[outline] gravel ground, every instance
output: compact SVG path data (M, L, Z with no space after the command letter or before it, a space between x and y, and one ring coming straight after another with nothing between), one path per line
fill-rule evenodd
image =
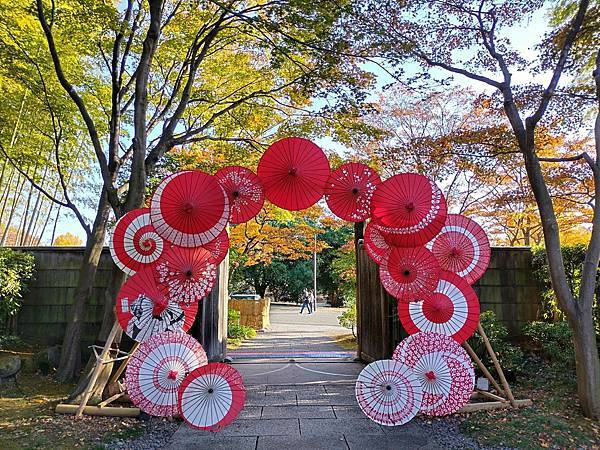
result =
M154 417L144 423L144 431L142 435L131 439L118 439L104 446L108 450L119 450L123 449L132 450L150 450L161 449L169 444L172 436L181 424L181 421Z

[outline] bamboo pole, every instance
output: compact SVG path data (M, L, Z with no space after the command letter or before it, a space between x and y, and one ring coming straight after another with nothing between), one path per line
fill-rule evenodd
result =
M85 406L83 412L87 415L105 416L124 417L138 417L140 414L140 408L116 407L111 407ZM79 410L77 405L69 404L58 404L55 410L56 413L67 414L72 414Z
M473 360L475 361L482 371L484 375L490 382L499 394L505 395L503 389L501 389L499 385L492 375L477 355L469 344L465 341L463 344L463 346L467 351Z
M484 343L489 354L492 360L495 367L497 373L501 381L506 395L512 407L517 407L515 399L501 367L495 353L483 328L479 322L477 329L483 339Z
M489 402L471 403L467 404L457 411L457 413L471 413L477 411L510 408L511 406L509 402L493 401L494 402ZM521 399L515 401L514 407L522 407L531 406L533 403L531 399Z
M138 348L141 344L139 342L135 342L130 351L128 356L123 360L118 368L115 372L110 378L107 384L108 385L109 385L117 381L125 369L127 365L129 360L134 353Z
M75 417L77 419L81 418L83 412L92 393L93 388L100 373L107 355L108 355L117 332L120 328L119 322L115 321L101 353L98 357L90 379L82 397L79 407L76 412Z

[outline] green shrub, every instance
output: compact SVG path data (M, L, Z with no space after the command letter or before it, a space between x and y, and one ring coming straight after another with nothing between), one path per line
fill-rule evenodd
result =
M509 370L515 372L519 371L523 362L523 353L521 349L507 341L508 331L506 327L498 320L493 311L486 311L480 314L480 322L500 363L503 370ZM468 341L475 352L488 368L493 371L493 363L490 358L482 338L476 332Z
M0 248L0 328L8 329L10 317L16 314L21 306L21 299L27 289L27 284L34 274L34 259L33 255L27 253L15 251L7 248Z
M239 311L232 309L228 309L228 338L236 340L241 340L254 338L256 335L256 331L251 327L240 325L240 321L241 315Z
M341 326L352 330L352 335L356 337L356 323L357 319L356 302L354 297L350 299L345 301L344 300L344 305L347 309L340 315L338 317L338 321Z
M523 329L524 334L530 338L535 347L535 351L539 352L539 356L555 364L557 368L570 367L574 369L575 365L575 359L571 331L567 322L563 321L551 323L538 321L527 324Z
M24 347L25 343L19 336L11 335L0 335L0 349L10 349L12 350Z

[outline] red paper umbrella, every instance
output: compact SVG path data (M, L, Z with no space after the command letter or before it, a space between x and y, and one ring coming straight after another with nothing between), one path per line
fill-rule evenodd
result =
M264 201L264 194L261 182L257 175L249 169L239 166L227 166L216 172L215 176L224 189L228 196L230 208L230 223L237 224L245 222L256 216L262 208Z
M306 139L293 137L282 139L272 144L262 156L258 166L258 175L263 185L267 199L277 206L287 210L299 210L307 208L316 203L323 195L326 183L330 173L329 161L323 152L317 145Z
M217 272L215 263L210 252L202 247L190 248L173 246L165 252L160 261L156 264L155 271L156 278L160 289L167 298L184 306L196 303L209 294L215 284Z
M474 221L462 215L454 214L449 214L441 231L429 245L443 269L453 272L462 277L471 285L480 278L487 269L491 254L490 243L484 230Z
M378 360L366 366L359 375L355 387L355 392L358 403L361 409L371 420L382 425L389 426L401 425L411 420L418 413L422 399L422 389L419 381L412 372L410 368L395 360Z
M393 358L410 367L421 383L423 394L423 399L420 411L428 415L440 416L454 413L469 402L474 386L475 379L473 365L466 351L451 337L432 332L421 332L410 336L402 341L395 350Z
M379 176L376 171L364 164L358 163L348 163L342 165L332 172L327 182L325 189L325 199L329 207L334 214L343 219L354 222L358 222L363 221L371 216L371 199L376 188L381 181Z
M480 310L478 298L471 286L462 278L453 273L442 270L438 284L432 296L422 301L409 303L403 302L398 302L398 314L404 328L410 335L421 331L438 333L453 337L458 343L462 343L471 336L477 327Z
M127 391L133 403L146 413L156 416L172 416L178 414L178 395L179 387L189 374L199 367L204 366L208 363L206 353L200 344L191 336L184 333L165 332L154 336L142 344L132 355L128 362L126 374Z
M166 331L187 331L194 322L197 310L197 302L189 305L181 305L174 301L170 301L160 289L155 280L153 269L148 268L140 271L127 280L118 294L116 304L116 316L122 328L128 336L137 341L142 342L159 333Z
M244 406L246 391L242 378L238 371L229 365L222 363L211 363L195 370L186 377L179 390L179 397L180 413L186 422L194 428L213 431L218 431L235 419Z
M163 240L156 232L150 221L150 210L147 208L140 208L126 213L116 224L110 242L110 249L111 255L116 265L124 272L129 275L133 275L139 270L149 266L159 258L163 249Z
M364 245L366 250L369 255L376 263L380 264L388 251L391 247L386 241L383 235L379 229L375 227L372 221L367 224L364 233Z
M382 182L377 188L372 200L372 215L377 221L377 227L386 234L386 239L394 245L408 247L423 245L433 238L444 226L447 212L447 207L443 194L433 181L422 175L411 173L405 173L396 175Z
M213 258L215 264L218 265L223 261L226 256L230 246L230 242L229 237L225 228L215 239L204 245L202 247L210 252Z
M439 281L440 267L434 255L424 247L415 247L411 248L395 247L390 250L387 255L383 258L379 269L381 282L388 292L399 300L407 302L424 299L431 296Z
M216 238L227 224L229 216L229 204L227 196L215 177L200 171L194 170L178 172L164 179L157 188L152 198L150 211L152 223L159 234L165 239L178 246L187 247L194 247L205 244Z

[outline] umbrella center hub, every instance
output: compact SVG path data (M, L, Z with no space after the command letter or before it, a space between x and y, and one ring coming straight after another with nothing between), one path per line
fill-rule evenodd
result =
M460 250L454 247L453 247L450 252L452 257L460 257L461 255L461 254Z
M387 391L391 391L392 390L392 386L390 385L386 385L385 388Z
M406 269L403 271L403 275L406 277L410 276L411 273L410 270Z
M295 176L297 173L297 168L295 167L291 167L288 171L289 175Z
M235 198L239 197L240 194L239 191L236 190L232 192L232 196Z
M454 304L452 299L445 295L438 292L423 303L423 313L426 319L434 323L444 323L449 321L454 313Z
M352 190L352 194L357 195L359 193L359 189L356 187L355 186Z
M415 206L413 202L410 202L406 203L405 207L408 212L412 212L415 208Z
M208 391L209 394L213 394L214 393L214 389L213 388L209 388Z
M430 371L425 374L428 379L428 380L432 381L436 380L436 376L434 372L432 371Z
M192 270L188 269L185 273L186 277L191 278L193 274Z
M174 370L169 370L168 375L167 373L167 378L172 380L176 380L178 375L178 371Z
M188 202L185 202L183 206L183 211L187 214L191 214L194 210L194 205Z

